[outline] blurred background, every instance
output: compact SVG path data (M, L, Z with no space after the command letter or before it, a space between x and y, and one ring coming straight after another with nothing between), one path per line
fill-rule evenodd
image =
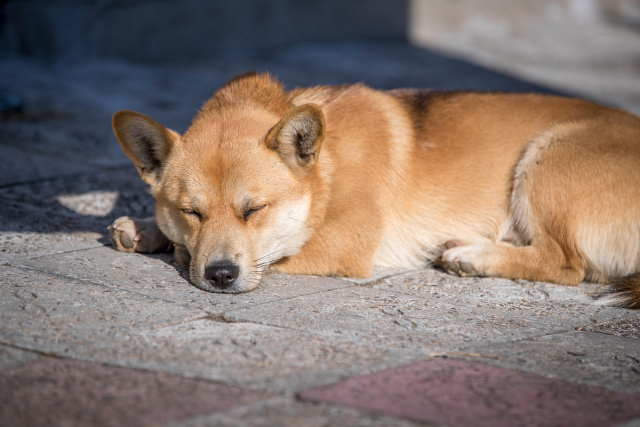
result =
M182 133L203 102L231 76L249 70L268 71L279 77L288 87L363 82L376 88L414 87L453 90L487 90L558 93L590 99L640 114L640 0L155 0L0 0L0 189L5 188L3 199L21 203L39 203L45 213L58 209L60 215L81 214L104 218L105 225L115 215L127 213L139 216L152 213L152 201L135 192L127 199L137 177L111 132L110 116L119 109L132 109L146 114ZM65 177L79 177L65 187L39 194L30 184L55 181ZM32 227L18 216L9 228ZM93 182L82 189L72 187L80 182ZM127 176L118 185L113 178ZM68 227L93 227L73 224Z
M44 64L102 58L157 65L209 61L224 53L246 54L247 50L268 50L303 42L337 42L349 40L388 41L403 41L461 58L537 82L612 102L637 112L640 93L637 77L640 69L640 0L242 0L2 0L0 12L0 54L2 58L29 58Z

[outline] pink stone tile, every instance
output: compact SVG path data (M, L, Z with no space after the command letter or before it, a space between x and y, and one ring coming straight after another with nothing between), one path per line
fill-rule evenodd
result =
M436 359L419 362L389 370L353 378L327 386L309 389L299 394L302 399L342 405L452 427L465 426L488 427L537 426L585 426L602 427L613 426L640 416L640 395L618 392L603 388L548 378L543 376L479 364L453 360Z
M95 427L118 426L139 427L154 426L187 419L204 414L222 411L260 399L260 395L250 391L214 382L187 378L154 372L150 372L66 359L47 358L42 360L0 371L0 426Z

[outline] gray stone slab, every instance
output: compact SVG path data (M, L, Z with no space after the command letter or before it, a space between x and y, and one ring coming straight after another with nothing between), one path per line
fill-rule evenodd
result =
M403 348L431 352L455 348L461 348L480 343L498 343L568 330L585 325L611 319L636 318L639 314L625 310L599 307L583 304L536 302L503 303L499 301L479 300L473 304L425 295L411 295L362 287L329 291L321 294L309 295L236 310L226 313L225 318L236 321L249 321L303 330L328 336L332 336L396 348Z
M593 325L589 325L581 329L581 330L597 332L630 338L640 339L640 318L631 318L607 321Z
M463 352L451 355L451 357L464 358L470 361L479 361L498 366L551 376L558 378L640 394L640 341L599 333L575 331L566 333L554 334L524 340L512 343L472 347L464 352L480 357L465 357Z
M54 355L222 381L258 389L265 389L289 393L311 386L339 380L346 376L366 373L415 360L420 355L366 345L289 329L246 323L228 323L212 317L201 311L136 293L35 271L23 271L9 266L0 272L0 341L24 349L30 349Z
M179 268L172 255L168 253L151 255L122 253L107 247L94 249L25 260L13 264L41 271L73 278L87 280L121 290L127 290L216 314L221 314L227 310L310 294L346 287L354 286L349 282L333 278L305 276L267 275L256 290L242 294L221 294L202 291L189 283L187 272Z
M325 384L365 372L372 372L418 359L421 355L414 352L399 351L382 346L375 346L284 328L261 325L247 322L230 323L201 319L196 321L166 326L143 334L135 345L128 345L126 350L121 351L123 363L129 366L175 373L182 375L227 382L246 387L285 393L295 392L315 384Z
M465 305L478 303L483 304L492 303L499 307L524 306L530 303L541 302L549 302L560 306L564 303L579 303L590 304L594 302L593 297L604 285L584 283L577 286L565 286L541 282L531 282L524 280L511 280L496 278L462 278L434 269L424 269L396 275L382 279L370 284L371 288L417 296L440 299L445 299L451 303Z
M41 357L40 355L34 352L26 351L8 346L0 344L0 369L3 369L28 363L40 359Z
M104 237L100 234L92 232L73 232L69 233L57 232L52 233L32 232L14 232L0 231L0 266L9 266L21 259L43 256L60 253L100 247L104 246Z
M336 426L345 427L409 427L426 426L426 424L417 424L410 421L365 412L354 409L299 401L291 398L280 398L241 407L227 412L210 416L196 418L180 424L173 424L167 427L235 427L239 426L256 427L290 426L303 427Z
M0 341L17 347L62 355L73 354L80 356L100 353L103 347L117 352L120 345L130 340L131 335L169 324L173 324L207 316L204 312L190 309L130 292L33 271L26 271L10 267L0 269Z

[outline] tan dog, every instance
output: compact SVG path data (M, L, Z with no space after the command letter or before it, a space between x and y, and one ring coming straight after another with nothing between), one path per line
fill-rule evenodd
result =
M605 283L618 281L615 304L640 308L640 119L628 113L580 100L541 95L400 90L385 92L358 85L287 90L270 75L246 74L226 83L204 106L182 137L142 114L123 110L113 115L114 134L156 197L156 220L118 219L111 228L113 243L118 250L152 252L174 241L178 258L189 264L192 283L207 291L236 293L255 289L267 268L280 273L367 277L375 266L418 268L440 257L445 270L464 276L481 275L574 285L586 280Z

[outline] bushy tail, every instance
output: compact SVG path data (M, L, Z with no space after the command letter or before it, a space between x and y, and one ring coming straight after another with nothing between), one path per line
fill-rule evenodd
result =
M640 273L636 273L619 279L597 296L599 299L599 304L621 308L636 309L640 309Z

